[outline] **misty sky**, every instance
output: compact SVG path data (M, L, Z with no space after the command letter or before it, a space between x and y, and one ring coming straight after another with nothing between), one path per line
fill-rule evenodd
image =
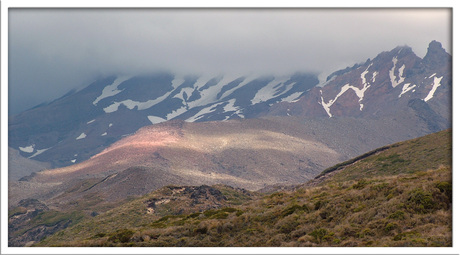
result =
M41 103L61 96L73 88L82 88L99 77L114 74L137 74L164 70L179 74L222 73L233 73L242 74L252 73L282 75L300 71L317 73L323 78L334 71L374 57L379 53L401 45L409 45L419 57L423 57L430 41L437 40L451 53L451 13L449 9L9 9L9 114L15 114Z

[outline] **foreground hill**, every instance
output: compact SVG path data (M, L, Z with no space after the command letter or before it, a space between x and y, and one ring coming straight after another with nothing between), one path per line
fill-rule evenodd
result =
M326 171L322 176L335 172L335 175L316 185L299 186L295 191L286 191L278 192L258 198L254 197L246 203L222 208L195 212L174 213L174 216L152 217L148 219L150 211L146 198L141 198L84 221L57 233L36 245L43 246L452 246L452 180L451 157L451 131L447 130L435 134L386 147L359 157L351 162L342 163ZM120 222L123 217L114 218L115 214L128 216L131 222L143 222L139 225L131 225ZM103 222L111 222L109 227L93 227ZM118 212L127 212L125 208L132 208L128 215ZM135 208L134 204L143 205Z

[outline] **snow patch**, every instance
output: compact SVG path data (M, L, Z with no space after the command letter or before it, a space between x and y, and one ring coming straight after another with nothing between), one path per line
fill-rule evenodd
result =
M103 132L105 133L101 134L101 136L106 136L107 134L107 132Z
M187 111L187 107L184 106L180 108L175 110L168 114L167 113L166 119L169 120L178 116L183 113Z
M76 162L76 159L70 160L73 164L74 163Z
M20 150L27 153L32 153L34 150L35 144L30 145L25 147L19 147L19 151Z
M221 97L223 99L232 93L236 90L246 85L257 78L259 77L255 75L250 75L252 76L245 77L243 81L237 86L229 90L225 91Z
M276 78L274 79L262 88L256 93L254 97L251 101L251 104L254 104L269 100L270 99L276 94L276 87L281 84L285 83L289 78Z
M185 80L184 78L177 78L179 77L175 78L172 82L172 85L175 90L177 88L186 81Z
M434 79L433 83L432 88L424 100L426 102L430 100L433 96L438 87L441 85L440 83L443 77L438 78L438 77L435 76Z
M119 77L116 79L114 81L111 85L106 86L103 90L101 95L96 98L93 102L93 105L97 105L98 102L103 99L109 97L113 96L123 91L118 89L117 87L123 82L131 78L132 77L124 76L123 77Z
M186 87L187 88L182 88L180 92L173 97L174 98L178 98L185 102L184 94L184 92L188 99L188 97L190 97L194 90L194 88Z
M29 159L41 154L42 153L50 149L51 147L43 149L41 149L36 151L36 153L35 153L29 157L28 157Z
M95 120L95 119L92 120L87 122L87 124L93 123Z
M330 117L332 117L332 114L330 112L330 107L335 103L337 99L349 89L352 89L358 97L359 99L358 101L360 105L360 111L362 111L363 107L365 106L361 103L364 97L364 92L370 87L370 83L366 83L363 87L362 89L356 88L358 87L351 86L348 84L342 86L341 90L336 96L334 99L330 100L326 103L325 101L324 103L324 99L321 95L321 104L329 116ZM321 93L322 95L322 90Z
M398 70L397 76L396 74L395 76L395 72L397 61L398 61L397 57L393 57L392 62L393 60L393 66L391 70L389 72L390 80L393 88L394 88L400 84L405 80L405 77L402 77L405 67L404 63Z
M113 123L111 123L110 122L109 127L112 127L113 125Z
M231 115L226 117L225 121L226 120L231 116L235 114L237 114L240 118L244 118L244 115L241 114L241 109L238 107L234 105L236 101L236 99L232 99L225 102L221 102L214 104L211 105L200 110L198 113L191 117L186 120L188 122L194 122L200 119L206 114L215 111L215 109L219 106L224 105L223 109L225 113L230 112L235 112Z
M128 109L133 110L136 106L138 110L144 110L150 108L159 103L171 95L171 94L178 86L184 82L184 81L181 77L180 79L176 79L172 81L172 83L173 89L163 95L156 98L157 99L148 100L144 102L136 101L129 99L119 102L115 102L108 106L103 109L105 113L111 113L117 111L120 105L125 105ZM187 88L190 89L192 88Z
M147 116L149 120L152 124L155 124L160 123L166 121L166 120L160 117L156 116Z
M330 83L331 82L336 79L337 75L333 75L335 76L332 76L329 80L325 81L318 85L316 86L320 87L323 87Z
M216 101L217 99L217 94L222 91L222 87L239 78L239 76L223 76L217 83L217 84L210 87L200 92L200 98L192 102L189 102L187 106L190 108L207 105Z
M214 111L219 104L214 104L212 105L204 108L199 111L198 113L191 117L186 120L188 122L194 122L202 118L203 116L204 115L213 111Z
M375 79L378 74L378 72L376 71L373 72L372 82L375 82Z
M362 84L365 85L367 82L365 77L366 75L369 71L368 72L369 67L373 65L373 63L371 63L366 69L363 73L361 73Z
M107 107L103 109L106 113L111 113L117 111L120 105L124 105L129 109L131 110L137 107L137 110L144 110L150 108L163 100L167 97L169 96L172 91L168 93L164 94L164 95L153 100L149 100L145 102L134 101L130 99L119 102L115 102Z
M82 133L75 139L78 140L86 138L86 134L85 133Z
M288 102L290 103L297 102L303 94L305 92L296 92L280 100L283 102Z
M401 92L399 96L400 99L402 95L411 90L415 88L417 85L415 84L411 86L410 87L410 83L405 83L407 84L404 84Z
M428 77L430 78L434 77L436 74L435 72L434 74L433 74L430 76ZM425 78L426 78L426 77L425 76Z

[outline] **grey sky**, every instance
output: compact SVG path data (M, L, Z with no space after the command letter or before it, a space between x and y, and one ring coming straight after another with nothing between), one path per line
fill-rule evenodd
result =
M319 73L324 77L333 71L376 56L380 52L390 50L399 45L409 45L419 57L423 57L430 40L440 41L447 50L451 53L451 13L449 9L9 9L9 98L10 114L15 114L42 102L51 100L63 95L71 89L85 86L100 76L122 73L133 74L164 70L182 74L199 73L253 73L281 75L301 71L311 71Z

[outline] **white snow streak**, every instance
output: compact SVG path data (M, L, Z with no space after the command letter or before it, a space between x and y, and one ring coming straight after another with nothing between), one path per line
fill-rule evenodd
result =
M187 108L184 106L182 107L171 112L172 113L167 114L166 119L169 120L178 116L183 113L187 111Z
M30 145L25 147L19 147L19 151L20 150L27 153L32 153L34 150L35 144Z
M405 66L404 63L398 70L398 72L397 77L394 73L396 68L397 61L398 61L397 57L393 57L392 62L393 60L393 66L391 70L389 72L390 79L393 88L397 86L402 83L405 79L406 78L402 77Z
M251 101L251 104L255 104L260 102L265 101L271 98L276 94L276 90L275 87L286 82L289 78L284 77L282 78L276 78L274 79L256 93L254 97Z
M443 77L438 78L438 77L435 76L434 79L432 88L424 100L426 102L430 100L433 96L437 88L441 85L440 83Z
M166 120L160 117L156 116L147 116L149 120L152 124L155 124L160 123L166 121Z
M378 72L376 71L373 72L372 82L375 82L375 79L378 74Z
M428 78L431 78L437 74L435 73L433 74ZM425 78L426 78L426 77L425 76Z
M245 79L237 86L236 87L226 91L226 93L225 91L221 97L222 99L229 95L234 91L249 83L259 77L260 76L252 75L251 76L245 77Z
M107 132L104 132L104 133L100 135L103 136L107 135Z
M32 158L46 151L52 147L48 147L50 148L41 149L36 151L36 153L35 153L29 157L27 158Z
M200 92L200 98L187 104L190 109L198 106L202 106L207 105L217 100L217 95L222 89L222 87L233 81L237 79L238 77L233 76L229 76L227 77L221 77L217 84L210 87ZM196 84L202 84L203 85L198 85L201 87L205 85L207 81L198 83L198 80ZM213 78L209 78L208 81L212 79Z
M86 138L86 134L85 133L82 133L75 139L78 140Z
M172 93L172 89L170 92L163 95L153 100L149 100L145 102L134 101L130 99L119 102L116 102L103 109L106 113L109 113L117 111L120 105L124 105L129 109L131 110L137 107L137 110L144 110L149 108L155 105L163 100L167 97Z
M113 123L111 123L110 122L109 127L113 126Z
M124 76L123 77L119 77L116 79L114 81L111 85L106 86L103 90L101 95L96 98L94 102L93 100L93 105L95 105L101 100L105 98L113 96L123 91L118 89L117 87L123 82L131 78L132 77Z
M188 122L196 122L194 121L198 120L204 116L202 115L204 115L213 111L214 111L219 104L213 104L213 105L206 107L200 110L198 113L191 117L186 120ZM221 102L220 104L222 104Z
M93 123L95 120L95 119L92 120L87 122L87 124Z
M365 71L361 74L361 76L363 83L363 87L362 89L356 88L358 87L351 86L348 84L342 86L341 90L336 96L334 99L330 100L326 103L324 100L323 96L322 96L321 97L321 104L327 113L329 117L333 117L330 111L330 107L334 104L339 97L349 89L352 89L358 97L359 99L358 101L360 105L360 110L361 112L364 106L362 103L361 103L364 97L364 92L370 87L370 83L366 82L365 75L366 75L368 71L369 65ZM321 91L320 90L321 94L322 95L322 90Z
M298 101L303 94L305 92L296 92L280 100L283 102L287 102L292 103Z
M183 78L179 78L177 77L172 81L172 85L174 89L175 89L184 83L185 80Z
M366 69L363 73L361 73L362 84L365 85L367 82L365 77L368 72L369 67L373 65L373 63L371 63Z
M401 92L399 96L400 99L402 95L411 90L415 88L417 85L415 84L411 86L410 87L410 83L405 83L407 84L404 84Z
M130 99L119 102L115 102L107 107L103 109L106 113L109 113L117 111L120 105L124 104L127 108L131 110L137 107L137 110L144 110L150 108L155 105L162 101L166 98L180 85L184 82L184 78L177 78L179 79L174 79L172 82L173 89L161 96L156 98L157 99L149 100L144 102L136 101Z

